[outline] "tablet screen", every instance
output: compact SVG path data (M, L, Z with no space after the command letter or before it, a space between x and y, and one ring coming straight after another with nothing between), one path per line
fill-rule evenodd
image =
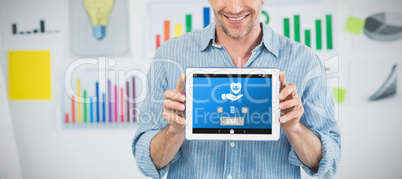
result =
M268 74L193 74L193 109L192 113L193 133L196 134L272 134L272 75Z

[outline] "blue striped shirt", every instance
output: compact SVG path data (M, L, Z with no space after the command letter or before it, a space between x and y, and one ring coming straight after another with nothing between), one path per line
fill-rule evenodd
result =
M164 91L168 89L175 90L180 74L185 72L186 67L235 67L224 47L215 44L215 24L213 23L206 28L171 39L166 42L157 50L147 78L148 82L148 95L143 104L139 116L139 125L133 141L133 153L140 171L145 175L154 178L161 178L168 172L167 178L301 178L301 167L310 175L325 178L333 176L337 170L341 155L340 144L340 133L335 116L333 90L327 86L325 71L321 62L314 52L308 47L277 34L265 24L261 24L263 35L262 41L253 51L244 68L253 67L267 67L281 69L286 75L287 84L294 83L297 87L297 93L301 98L305 112L300 121L321 139L323 157L319 164L319 170L315 173L308 168L300 161L282 129L279 141L191 141L185 140L171 162L161 170L156 169L150 157L150 143L153 137L161 131L168 124L162 115L163 109Z

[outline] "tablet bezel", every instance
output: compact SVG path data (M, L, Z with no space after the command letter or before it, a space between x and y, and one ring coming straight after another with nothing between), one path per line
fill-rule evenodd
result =
M232 140L255 141L265 141L278 140L280 136L280 125L279 120L280 114L279 105L279 101L278 94L279 96L280 86L279 75L280 71L278 69L258 68L186 68L186 83L185 87L186 95L186 107L185 116L186 120L185 131L185 138L188 140ZM192 89L193 79L193 74L259 74L267 74L272 75L272 107L271 111L272 117L272 134L194 134L192 128L193 130L193 120L192 116L193 104L191 97L188 93Z

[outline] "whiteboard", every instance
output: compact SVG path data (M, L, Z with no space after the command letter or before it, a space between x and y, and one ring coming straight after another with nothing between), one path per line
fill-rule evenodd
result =
M1 113L0 122L0 178L18 179L22 178L17 149L15 139L13 133L13 131L10 111L7 98L5 81L3 72L0 72L0 115ZM1 64L0 65L0 69L2 69Z

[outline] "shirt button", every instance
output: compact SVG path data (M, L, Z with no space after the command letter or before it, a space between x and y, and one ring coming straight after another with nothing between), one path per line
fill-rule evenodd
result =
M230 173L227 177L227 179L232 179L232 175L231 177Z
M235 145L234 141L233 143L232 141L230 144L231 147L234 147ZM230 176L230 175L229 174L229 176Z

